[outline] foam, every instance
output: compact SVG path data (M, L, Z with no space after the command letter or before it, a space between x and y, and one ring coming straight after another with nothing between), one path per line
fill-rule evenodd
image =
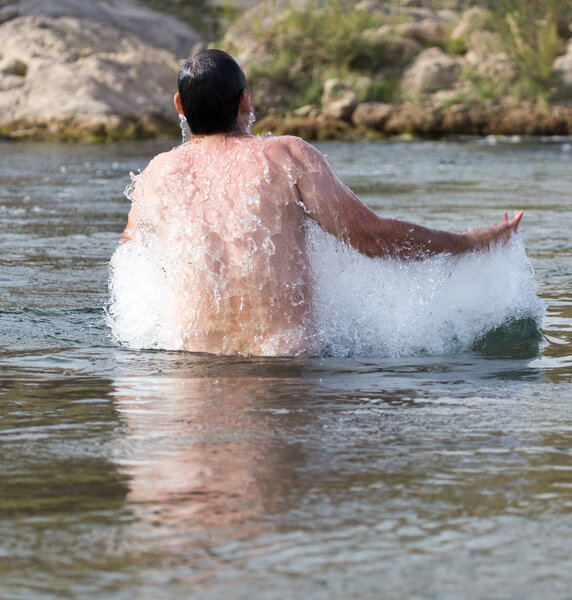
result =
M468 350L487 333L511 322L533 319L539 327L544 311L544 304L536 295L533 271L520 236L514 236L506 246L488 251L457 256L443 255L420 261L403 261L391 259L372 259L339 242L313 224L309 229L309 256L315 279L314 297L319 343L323 353L339 356L353 355L366 356L399 356L423 354L443 354Z
M506 246L482 253L476 253L455 257L444 255L420 261L403 261L391 259L371 259L342 243L309 220L307 233L309 262L314 284L313 311L316 333L310 352L338 356L383 356L394 357L422 354L444 354L468 350L487 333L509 323L529 319L540 325L545 307L536 294L533 271L520 236L514 236ZM180 348L183 333L177 321L166 273L154 262L152 254L142 243L132 241L119 246L110 263L110 300L108 323L116 341L131 348L156 348L172 350Z
M155 261L150 250L141 242L127 242L119 246L111 258L109 283L111 300L107 312L107 324L111 328L114 338L121 344L133 349L152 348L175 350L181 346L181 333L178 328L175 310L175 301L167 284L166 274Z

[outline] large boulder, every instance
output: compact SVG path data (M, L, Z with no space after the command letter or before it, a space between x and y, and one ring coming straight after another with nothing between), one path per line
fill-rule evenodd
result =
M452 32L450 37L454 41L462 41L466 47L465 63L471 70L474 76L482 80L494 80L497 87L510 82L518 75L518 69L515 63L507 55L502 37L499 33L492 31L492 15L483 8L473 7L464 12L459 22Z
M139 10L133 3L116 1L113 5L91 0L41 0L22 0L19 6L19 16L0 25L0 130L6 134L76 139L144 136L175 132L179 121L171 99L176 90L177 75L182 57L157 43L145 41L141 35L129 32L120 25L121 20L117 15ZM67 5L76 16L56 16ZM42 8L49 16L34 14ZM106 17L113 14L118 26ZM188 36L188 43L199 38ZM22 17L22 12L31 13Z
M460 64L458 59L446 54L440 48L434 47L425 50L419 54L413 64L406 70L402 79L402 85L404 89L416 95L423 94L432 93L445 88L451 88L458 81L460 69Z
M357 104L357 95L345 81L338 79L329 79L325 81L322 98L322 113L327 117L345 121L349 121Z
M554 71L560 80L563 86L567 91L572 90L572 39L568 43L565 53L557 58L554 64Z
M390 117L394 107L390 104L379 102L361 102L356 108L352 116L352 123L358 127L364 127L369 129L382 130Z
M149 45L169 50L181 58L187 57L195 45L200 42L200 36L189 26L173 17L149 9L132 0L122 0L109 2L94 0L20 0L18 7L19 16L44 16L52 18L71 17L96 21L121 32L133 34L141 38Z

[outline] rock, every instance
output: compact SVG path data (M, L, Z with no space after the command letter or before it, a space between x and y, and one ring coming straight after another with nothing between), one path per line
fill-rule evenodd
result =
M473 74L481 79L495 80L496 85L500 86L513 80L518 73L516 65L506 54L502 37L497 33L491 31L491 14L485 9L473 7L463 13L461 18L451 34L451 40L456 41L462 41L467 48L465 56L465 62L471 69Z
M382 130L392 113L393 107L389 104L378 102L363 102L358 105L352 115L352 121L355 126L378 130Z
M17 17L19 13L17 6L6 6L1 8L0 9L0 24L10 20Z
M352 132L351 125L344 121L329 118L322 115L317 116L299 117L292 115L281 118L269 115L258 121L252 129L259 134L265 134L269 132L279 135L295 135L306 139L313 140L339 139L341 137L350 136Z
M359 0L354 6L355 10L362 11L370 13L382 13L382 8L378 3L373 0Z
M313 105L305 105L292 111L291 116L295 117L309 118L307 117L316 118L319 114L319 110L317 106Z
M357 95L343 80L335 79L325 80L322 98L322 111L325 116L334 119L349 121L357 104Z
M403 6L395 11L398 14L402 14L412 19L416 22L420 22L426 20L431 20L435 18L435 13L433 9L428 7L420 6Z
M458 22L460 18L459 13L454 10L450 9L442 9L437 11L436 12L436 16L440 23L444 25L451 25Z
M502 39L499 34L488 31L477 31L470 34L466 40L468 51L465 56L465 61L472 69L474 74L483 79L494 79L498 85L511 81L514 77L518 75L518 69L515 63L509 58L504 49Z
M397 36L390 26L385 25L376 29L367 29L362 32L361 36L371 47L375 47L384 60L387 65L400 67L409 63L416 57L423 48L422 44L417 40L410 38Z
M565 54L561 55L555 60L554 67L554 72L560 80L564 87L568 90L572 89L572 39L568 43Z
M25 16L0 25L0 68L3 74L0 90L0 130L5 131L23 129L53 137L111 136L157 134L177 131L178 119L171 100L177 88L177 77L180 61L173 53L147 44L137 36L122 31L98 20L63 17Z
M446 54L437 47L425 50L418 55L412 66L407 69L402 79L402 85L404 89L409 91L416 95L434 92L444 88L451 88L458 80L460 69L460 64L458 60Z
M424 20L410 24L404 24L396 28L397 32L401 37L414 40L423 46L440 44L444 42L445 38L445 34L443 28L440 23L432 19L424 19Z
M220 46L232 54L244 70L247 79L252 76L253 71L258 69L259 64L263 67L271 62L278 46L283 40L270 36L264 36L253 34L253 21L257 22L257 27L262 31L272 30L282 14L282 10L269 10L268 2L264 1L258 6L247 10L234 22L226 30ZM272 8L279 8L273 2Z
M410 103L406 103L399 106L399 109L392 112L384 127L384 132L389 135L394 135L420 133L429 133L436 129L432 112L424 110L421 106Z
M10 58L5 58L0 61L0 73L5 76L13 75L19 78L22 83L27 72L27 65L22 61L18 59Z
M186 58L194 45L200 41L200 37L192 28L175 18L149 9L138 4L132 0L122 0L108 3L96 0L21 0L19 7L19 16L43 16L52 18L73 17L80 19L90 19L112 28L122 33L128 33L138 36L148 44L153 46L171 51L180 58Z
M488 133L487 127L490 123L490 117L485 106L475 106L471 107L460 105L453 105L446 109L441 110L440 130L436 133L440 135L453 135L457 134L474 135L483 135Z

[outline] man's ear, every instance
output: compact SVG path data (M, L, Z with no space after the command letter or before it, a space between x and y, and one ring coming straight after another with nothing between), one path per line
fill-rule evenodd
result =
M181 100L179 92L177 92L174 96L174 104L177 111L180 115L184 116L184 112L182 106Z
M249 91L245 88L242 92L239 103L239 112L245 113L249 113L252 111L252 107L250 99Z

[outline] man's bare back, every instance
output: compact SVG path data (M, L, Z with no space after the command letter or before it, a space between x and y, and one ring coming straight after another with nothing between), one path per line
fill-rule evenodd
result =
M133 204L124 238L139 240L150 248L163 270L176 303L181 335L181 350L224 354L290 355L312 350L312 279L306 254L306 219L312 218L327 231L368 255L419 258L440 252L456 253L487 245L513 228L507 224L483 230L475 236L434 231L411 224L375 216L333 174L323 157L311 146L295 137L214 136L198 137L167 153L157 156L136 180L133 192Z
M135 180L132 192L132 207L122 241L144 244L162 269L175 302L180 333L180 349L221 354L290 355L314 351L312 277L306 253L306 225L309 218L344 243L369 256L419 259L443 252L455 254L487 248L493 243L505 241L516 228L523 214L518 211L510 221L505 213L500 224L469 230L462 234L433 230L400 220L379 218L336 178L323 156L313 147L297 137L254 137L247 131L251 108L247 89L242 88L232 131L193 135L189 142L156 157ZM207 51L205 60L218 59L226 70L238 70L239 81L244 76L232 58L219 51ZM174 97L178 112L184 113L180 95Z
M204 136L157 157L136 180L133 192L133 207L124 237L138 239L153 247L153 255L159 257L177 303L182 333L182 350L229 354L292 354L302 352L309 333L309 309L311 292L305 246L304 210L295 186L296 174L300 167L288 152L288 146L279 138L239 136Z

